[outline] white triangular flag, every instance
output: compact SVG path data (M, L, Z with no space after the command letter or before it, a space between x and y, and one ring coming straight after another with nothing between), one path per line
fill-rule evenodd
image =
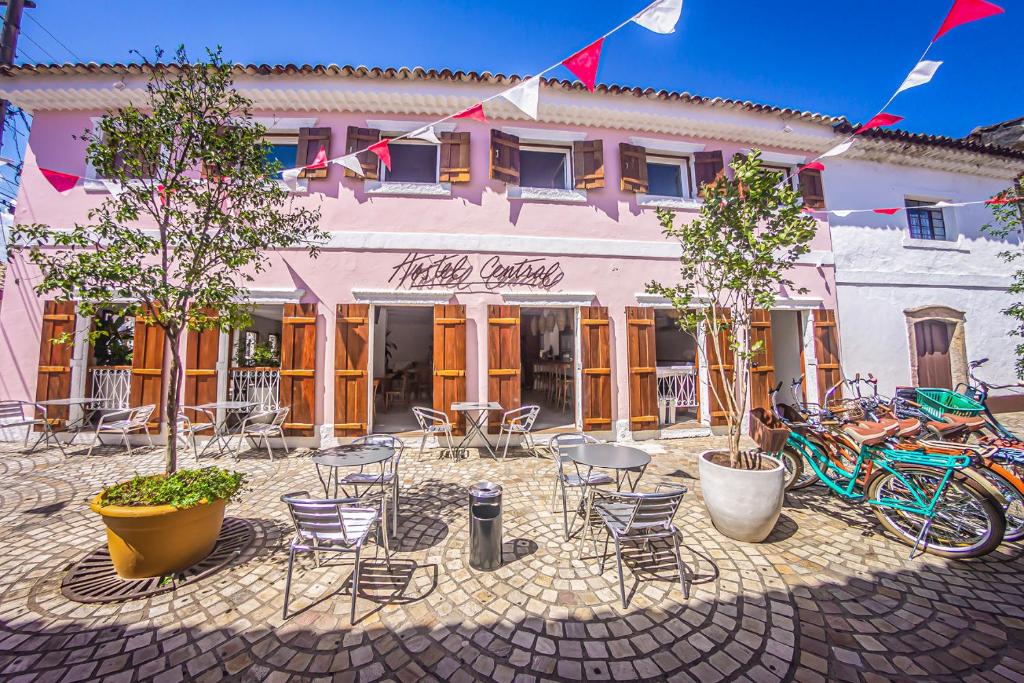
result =
M852 214L854 210L833 210L829 212L836 216L845 218Z
M101 180L102 183L107 192L114 196L118 196L124 192L124 188L119 182L103 179L105 180Z
M821 154L818 158L826 158L840 155L846 152L853 144L853 139L840 144Z
M933 77L943 62L937 61L922 60L917 64L904 81L897 91L897 94L911 88L928 83Z
M662 34L669 34L674 32L681 13L683 0L659 0L650 5L634 17L633 21L654 32Z
M418 129L409 134L408 138L423 140L435 144L441 144L441 140L438 138L432 125Z
M501 93L501 97L512 103L526 115L535 120L538 118L540 76L533 76L525 81Z
M282 180L290 190L295 191L298 189L298 184L299 174L304 170L300 167L287 169L281 171Z
M328 160L328 163L338 164L354 173L360 177L364 176L362 166L356 154L349 154L344 156Z

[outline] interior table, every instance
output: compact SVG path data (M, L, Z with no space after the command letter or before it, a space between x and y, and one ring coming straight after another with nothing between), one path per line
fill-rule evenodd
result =
M496 454L486 434L485 426L490 412L502 410L502 406L495 402L456 402L451 405L451 409L456 412L460 412L465 415L466 429L466 434L457 446L456 451L463 450L475 434L480 436L483 440L485 447L495 460Z
M334 482L334 497L337 498L339 486L339 470L343 468L358 467L361 471L366 465L380 464L381 476L379 480L382 494L385 490L384 479L385 463L395 456L395 449L390 447L377 444L352 444L337 446L316 451L311 459L316 467L318 476L324 488L325 497L330 496L330 483L333 474ZM325 480L321 468L328 468L328 473Z

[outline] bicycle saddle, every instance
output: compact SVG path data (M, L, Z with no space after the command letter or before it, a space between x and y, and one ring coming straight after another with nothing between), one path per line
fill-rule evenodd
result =
M972 432L978 431L984 428L986 424L985 418L980 416L975 416L967 417L948 414L943 416L944 420L957 426L965 428Z
M852 439L858 446L875 445L883 442L889 435L884 426L878 423L870 422L854 422L845 424L842 429L844 433Z
M922 426L920 421L915 418L904 418L900 419L889 417L878 417L878 423L886 428L887 433L891 436L909 437L918 433Z

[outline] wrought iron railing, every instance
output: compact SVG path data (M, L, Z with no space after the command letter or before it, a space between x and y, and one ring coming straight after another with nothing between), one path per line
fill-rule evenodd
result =
M692 366L657 367L657 378L659 403L664 403L679 408L696 408L698 404L697 381L697 369Z
M234 368L230 369L228 396L230 401L243 401L255 403L257 411L274 410L279 407L279 395L280 373L279 368L265 367L258 368Z
M93 408L114 409L128 408L131 388L131 366L112 366L110 367L94 367L90 369L90 398L94 399Z

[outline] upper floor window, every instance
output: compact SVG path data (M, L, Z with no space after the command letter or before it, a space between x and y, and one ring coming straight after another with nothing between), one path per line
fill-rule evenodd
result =
M692 195L692 188L689 159L684 157L671 157L646 155L646 165L648 185L647 194L658 196L690 199Z
M784 181L792 187L795 179L793 176L793 167L776 164L770 164L766 163L761 165L761 173L773 176L776 181L780 183Z
M907 199L905 201L906 211L911 238L916 239L944 241L948 239L942 208L925 208L936 202Z
M531 188L566 189L571 188L571 148L552 145L521 145L520 152L519 186Z
M280 177L280 170L293 168L298 165L298 134L276 134L263 136L266 146L266 159L269 165L277 161L279 165L279 173L274 177Z
M389 144L391 163L391 170L381 165L380 171L383 182L438 183L439 145L428 142L413 140L398 140Z

